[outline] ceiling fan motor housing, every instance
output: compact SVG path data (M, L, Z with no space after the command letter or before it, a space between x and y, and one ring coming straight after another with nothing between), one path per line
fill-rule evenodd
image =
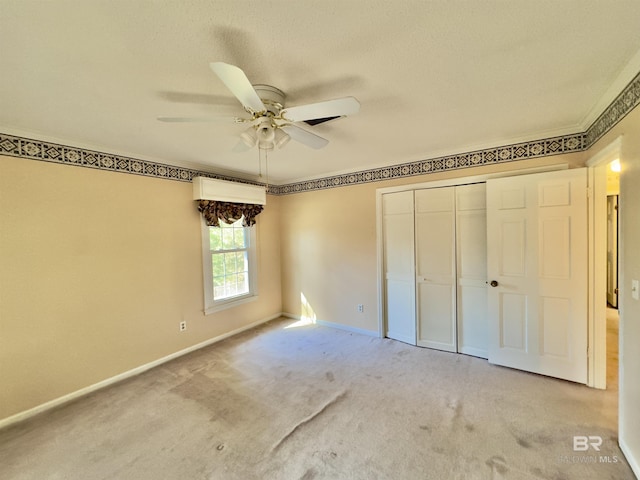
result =
M276 117L284 107L285 101L285 94L279 89L275 87L267 85L258 84L253 86L258 95L263 102L268 112L272 113Z

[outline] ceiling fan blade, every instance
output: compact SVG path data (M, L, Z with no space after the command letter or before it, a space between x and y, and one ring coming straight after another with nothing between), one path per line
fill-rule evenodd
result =
M260 112L267 109L243 71L238 67L222 62L212 62L209 67L217 74L220 79L226 86L238 99L245 108L254 112Z
M184 123L207 122L228 121L232 120L237 122L241 119L231 116L214 116L186 117L157 117L158 121L173 123Z
M284 119L291 122L297 122L321 118L344 116L354 114L358 112L360 108L360 104L356 98L352 97L345 97L338 99L330 100L316 103L286 108L281 112L280 116Z
M294 125L286 125L281 127L292 139L304 144L309 147L314 149L318 149L322 148L330 142L328 140L313 133L307 131L301 128Z

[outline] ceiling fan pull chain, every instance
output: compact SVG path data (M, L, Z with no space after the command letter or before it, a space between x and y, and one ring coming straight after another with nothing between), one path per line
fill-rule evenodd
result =
M263 177L262 172L262 158L264 154L265 176L265 181L266 189L268 192L269 186L268 161L268 149L258 148L259 154L259 178L261 181Z
M266 184L266 190L268 193L269 187L269 183L268 164L268 150L265 150L265 164Z

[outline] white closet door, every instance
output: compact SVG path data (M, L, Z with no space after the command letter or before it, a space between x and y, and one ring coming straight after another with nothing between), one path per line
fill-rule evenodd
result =
M456 230L457 266L457 300L458 352L484 358L488 357L487 281L486 204L486 184L482 183L456 187Z
M587 223L586 169L574 169L563 171L491 180L487 181L488 276L495 286L489 289L489 362L586 384L587 378Z
M418 329L417 345L453 352L457 351L456 327L455 274L455 187L420 190L415 191L416 268Z
M415 290L414 224L414 202L413 191L386 194L382 195L383 220L384 272L386 335L387 337L415 345L416 341Z

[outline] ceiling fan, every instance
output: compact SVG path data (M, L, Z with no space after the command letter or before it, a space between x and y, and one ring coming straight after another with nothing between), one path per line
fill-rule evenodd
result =
M278 88L267 85L252 85L240 67L221 62L214 62L209 64L213 71L240 102L249 116L248 118L232 117L236 123L250 123L249 127L240 134L241 144L245 150L256 145L262 150L271 150L275 147L282 148L291 138L313 149L320 149L328 144L328 140L295 125L299 122L307 122L311 124L321 123L335 118L354 114L359 111L360 104L355 97L347 97L299 106L285 107L285 94ZM231 117L214 115L201 117L158 117L158 120L165 122L196 122L225 120Z

